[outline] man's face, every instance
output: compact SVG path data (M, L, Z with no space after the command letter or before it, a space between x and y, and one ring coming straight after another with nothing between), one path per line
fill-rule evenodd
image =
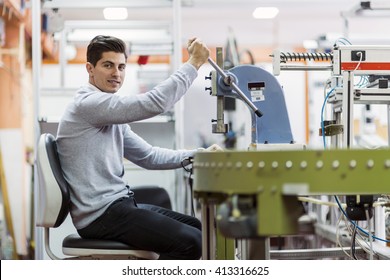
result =
M116 93L121 87L123 83L125 77L126 59L124 53L108 52L104 52L101 59L97 63L94 67L91 63L87 63L86 67L89 74L89 82L104 92L111 93Z

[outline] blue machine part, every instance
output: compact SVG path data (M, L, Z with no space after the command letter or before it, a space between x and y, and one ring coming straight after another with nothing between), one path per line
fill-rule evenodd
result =
M230 69L226 74L233 78L235 83L247 97L263 114L259 119L251 109L252 121L252 142L260 144L267 143L271 144L284 143L293 143L293 136L291 130L288 113L284 97L283 90L279 83L273 75L261 68L251 65L241 65ZM228 86L224 82L222 77L219 77L218 84L217 95L232 97L240 100L240 96Z

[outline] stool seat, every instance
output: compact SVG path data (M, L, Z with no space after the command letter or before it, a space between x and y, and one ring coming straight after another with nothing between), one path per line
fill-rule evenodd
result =
M71 234L66 237L63 241L62 245L62 249L63 253L67 255L78 256L84 256L107 255L124 255L142 259L149 259L154 260L158 259L159 255L157 253L150 251L141 250L120 242L111 240L91 239L85 239L76 234Z

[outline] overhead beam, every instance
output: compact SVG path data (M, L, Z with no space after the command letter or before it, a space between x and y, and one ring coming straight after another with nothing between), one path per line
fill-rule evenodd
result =
M95 8L118 7L138 8L159 7L172 7L172 0L130 0L132 1L124 0L97 1L95 0L82 0L84 1L76 0L69 0L65 1L61 0L45 0L42 8ZM193 4L191 0L182 0L182 6L189 6Z
M117 21L95 20L87 20L89 21L81 20L69 20L64 23L66 28L73 29L77 28L78 29L167 29L171 27L171 22L167 21Z

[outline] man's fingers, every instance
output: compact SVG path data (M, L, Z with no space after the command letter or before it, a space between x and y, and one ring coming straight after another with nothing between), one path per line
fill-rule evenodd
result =
M192 44L197 38L195 37L188 40L188 46L189 48Z

